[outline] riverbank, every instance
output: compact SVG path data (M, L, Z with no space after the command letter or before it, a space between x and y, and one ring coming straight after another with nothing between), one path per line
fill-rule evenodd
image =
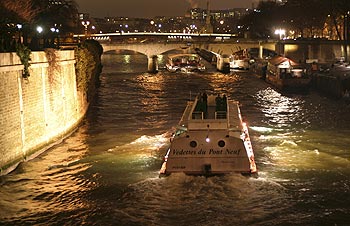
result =
M308 76L312 78L310 87L315 90L321 94L335 99L349 98L350 86L350 68L349 64L345 63L339 63L335 64L305 64L304 67L307 72ZM257 76L258 78L265 79L266 73L266 67L264 71L264 66L266 65L266 61L262 60L257 60L254 64L250 65L249 70ZM316 68L312 67L316 66Z
M0 53L0 113L1 117L0 122L1 131L0 142L0 175L7 174L16 168L21 162L29 160L35 157L61 141L75 130L85 115L95 92L101 66L100 61L93 63L89 61L96 61L96 54L92 53L95 48L90 44L83 44L75 50L60 50L48 49L44 51L37 51L30 54L29 74L24 74L25 68L16 53Z
M327 67L320 68L317 72L313 73L312 78L313 76L312 82L313 88L320 92L320 93L330 97L341 99L339 98L348 98L349 93L350 89L350 68L348 64L342 63L344 64L333 64Z

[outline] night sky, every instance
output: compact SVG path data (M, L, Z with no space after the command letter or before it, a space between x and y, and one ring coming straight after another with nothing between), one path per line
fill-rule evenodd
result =
M106 16L122 16L142 18L152 18L156 16L184 16L187 10L195 7L206 8L206 4L207 0L76 0L79 6L79 12L88 13L93 17L98 17L102 18ZM210 9L248 8L251 8L253 2L258 2L258 0L210 0Z

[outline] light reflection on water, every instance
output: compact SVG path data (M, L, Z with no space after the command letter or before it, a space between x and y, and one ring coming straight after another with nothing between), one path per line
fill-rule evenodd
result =
M302 108L304 103L302 99L298 97L291 97L285 96L271 88L267 88L257 93L257 98L259 105L264 106L262 110L266 119L266 122L273 126L282 127L294 127L296 123L300 122L300 123L304 124L309 122L303 120L303 116L304 112Z
M85 207L85 202L78 197L88 191L96 185L95 182L81 176L91 165L90 163L83 163L79 161L85 156L87 149L85 142L86 136L84 127L81 127L75 135L67 139L60 145L56 147L49 153L45 153L27 163L22 164L11 174L2 178L1 188L0 219L5 219L12 216L16 220L20 221L21 217L26 216L34 215L54 209L56 211L76 210Z
M122 64L124 56L106 55L97 104L93 105L84 123L79 130L61 144L31 161L22 164L15 172L1 178L0 199L0 224L25 225L32 224L45 225L263 225L349 225L350 162L349 149L350 121L348 117L349 107L343 103L330 100L313 93L303 96L282 94L247 73L224 75L213 70L203 74L172 74L162 71L155 75L142 72L147 68L147 57L138 55L129 55L130 64ZM175 174L165 178L158 178L158 171L169 143L169 138L184 109L187 101L203 90L209 93L225 92L232 98L240 101L242 113L249 126L259 172L259 178L249 178L234 174L221 177L193 177L180 174Z

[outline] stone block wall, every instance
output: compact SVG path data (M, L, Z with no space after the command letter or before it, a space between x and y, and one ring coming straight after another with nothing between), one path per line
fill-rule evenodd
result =
M0 161L0 174L5 174L14 168L20 162L39 154L54 144L60 141L74 130L85 115L88 105L84 96L77 89L76 83L74 50L67 50L63 51L54 51L56 62L48 62L47 52L32 52L31 56L30 77L26 78L22 78L22 74L23 66L15 53L0 53Z

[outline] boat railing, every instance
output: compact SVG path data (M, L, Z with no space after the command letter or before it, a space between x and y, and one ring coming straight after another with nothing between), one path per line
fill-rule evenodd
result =
M200 111L194 111L192 114L192 119L199 119L203 120L204 118L204 112Z
M233 128L241 130L241 126L240 124L242 120L241 121L240 111L238 106L238 102L233 101L229 101L228 106L228 110L227 114L228 120L228 126L229 128Z
M216 111L215 114L215 119L226 119L227 117L227 112L225 111Z
M193 103L192 101L188 101L186 108L182 116L180 121L180 125L186 124L186 123L190 116L190 112L191 112L193 107Z

